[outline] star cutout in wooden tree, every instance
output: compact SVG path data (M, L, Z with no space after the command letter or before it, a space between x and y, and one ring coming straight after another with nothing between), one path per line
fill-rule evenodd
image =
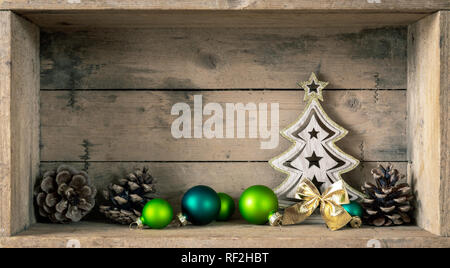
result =
M318 157L314 151L312 155L313 156L308 157L304 157L309 161L309 168L313 166L313 165L318 167L320 170L320 165L319 161L324 157Z
M310 139L314 138L318 139L318 138L317 134L320 133L313 128L313 130L309 132L308 132L310 136Z
M311 85L308 85L308 86L310 90L310 92L313 92L318 93L318 91L317 91L319 87L319 85L315 84L314 80Z
M323 186L324 182L319 182L316 177L315 175L311 181L316 187L320 192L322 188L322 184Z

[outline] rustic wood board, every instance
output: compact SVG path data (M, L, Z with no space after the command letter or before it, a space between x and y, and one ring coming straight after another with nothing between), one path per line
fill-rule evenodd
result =
M409 30L408 47L410 56L408 60L408 134L408 156L411 163L409 175L417 194L417 199L421 201L417 205L417 219L419 226L436 234L449 235L450 222L448 222L450 201L449 196L449 175L448 171L449 165L448 149L449 117L448 107L449 101L449 72L448 68L450 45L449 38L448 11L432 15L411 26Z
M146 163L138 162L89 162L87 167L94 186L98 189L97 205L104 202L101 193L108 185L116 180L121 178L136 168L149 167L152 175L157 181L156 188L161 197L167 199L173 206L175 211L179 212L182 197L185 191L194 186L202 184L211 186L218 192L224 192L233 197L236 202L243 191L248 187L254 185L264 185L273 188L282 182L285 178L284 174L276 171L267 162L178 162L158 163L150 162ZM357 168L350 172L343 174L343 178L352 186L357 189L361 188L365 181L373 181L370 170L376 167L380 163L374 162L362 162ZM45 162L41 163L41 172L56 168L61 162ZM406 174L407 165L406 162L398 162L393 165L398 169L401 174ZM92 213L86 217L89 219L104 219L95 208ZM86 168L86 163L74 162L68 162L67 164L79 169ZM235 213L234 218L238 218L240 213ZM381 162L385 166L389 163Z
M441 129L442 133L441 140L441 186L442 192L440 200L441 220L441 234L448 236L450 236L450 111L449 107L450 103L450 26L450 12L440 12L441 20L440 46L441 52L441 62L440 66L441 70L440 78L441 90L440 100L441 108Z
M53 11L45 12L39 11L21 12L21 15L43 28L62 29L78 29L76 30L107 28L177 28L196 27L203 28L224 27L277 28L295 27L300 28L324 28L355 27L376 27L406 25L413 23L428 15L427 13L327 13L313 13L309 12L284 10L276 11L233 11L203 10L140 11L136 10L130 11L88 11Z
M15 227L15 232L26 228L35 221L32 203L33 185L39 170L40 153L39 152L39 142L40 132L39 128L40 120L39 108L40 104L39 83L39 40L40 34L37 26L18 16L13 14L12 19L12 70L11 113L12 127L11 136L13 145L12 149L12 166L13 176L12 201L14 205L12 209L12 216Z
M225 103L279 103L279 124L280 130L296 120L304 109L303 90L237 91L225 90L223 91L41 91L41 160L46 161L81 161L87 158L91 161L267 161L288 149L291 143L279 135L279 145L274 150L260 149L261 142L268 139L248 138L248 126L246 138L240 139L174 138L171 133L171 124L178 116L170 114L172 106L179 102L185 102L193 108L193 95L203 95L203 104L217 102L225 109ZM402 90L386 91L356 90L352 91L324 91L324 108L330 117L349 131L348 135L336 144L346 152L363 161L406 161L406 91ZM204 116L205 121L210 116Z
M257 10L281 10L286 9L320 11L328 10L339 11L347 11L351 10L366 11L426 11L430 12L442 9L450 9L450 4L444 0L348 0L344 1L326 0L318 0L314 1L306 0L290 0L286 1L268 0L220 0L216 1L200 0L183 0L175 1L157 0L153 1L143 0L67 0L63 1L59 0L0 0L0 9L25 10L79 10L83 9L106 10L114 9L121 10L127 9L136 10L170 10L175 9L184 10L197 9L216 10L231 10L235 9L240 10L244 9Z
M406 27L381 27L375 28L353 27L338 28L283 28L282 30L273 28L181 28L155 29L104 29L88 31L41 31L41 89L248 89L294 89L298 81L306 79L313 70L325 81L330 81L329 89L406 89L406 48L407 32Z
M66 225L36 224L31 229L11 238L0 238L0 247L47 247L64 248L68 246L69 240L79 240L81 248L96 247L116 248L121 247L169 247L186 248L190 247L209 248L237 248L242 247L246 248L299 247L322 247L331 248L354 247L368 247L369 241L379 243L379 247L394 248L416 247L420 248L427 247L433 247L446 248L450 247L450 238L436 236L414 226L383 228L364 227L359 229L346 228L334 232L330 231L322 224L303 224L281 228L268 226L249 225L241 221L233 221L224 223L215 222L206 226L187 226L183 228L170 227L162 230L131 230L126 226L88 222Z
M34 220L32 205L32 189L35 177L39 171L39 31L36 26L10 12L1 11L0 16L0 33L2 37L0 45L0 105L1 117L0 150L1 154L0 163L0 236L14 234L28 227Z
M1 62L0 67L0 98L1 102L0 109L0 118L2 127L0 129L0 155L0 207L0 236L9 235L11 232L11 195L11 149L11 123L10 119L11 115L10 107L11 93L11 68L7 63L11 63L11 12L0 12L0 36L4 36L7 38L0 38L0 58Z

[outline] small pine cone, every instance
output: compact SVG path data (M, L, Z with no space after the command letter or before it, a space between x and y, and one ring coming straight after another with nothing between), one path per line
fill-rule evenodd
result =
M371 172L374 178L376 185L367 181L362 188L368 197L362 201L362 205L365 211L364 222L370 225L381 226L386 226L407 224L411 222L411 217L413 209L410 201L414 198L411 192L411 187L406 183L401 183L397 184L401 178L398 171L390 164L386 169L381 164L377 169L373 169Z
M97 191L95 187L90 182L89 176L86 172L77 170L71 167L64 165L60 165L56 170L48 171L44 174L37 187L35 198L35 204L41 217L46 218L55 223L63 223L78 222L92 210L95 205L95 198Z
M99 208L100 212L113 221L120 224L128 225L136 221L141 216L141 212L146 203L155 197L154 180L150 173L148 168L145 167L141 169L137 169L132 173L128 174L125 178L119 180L115 183L109 185L107 189L103 191L103 196L108 201Z

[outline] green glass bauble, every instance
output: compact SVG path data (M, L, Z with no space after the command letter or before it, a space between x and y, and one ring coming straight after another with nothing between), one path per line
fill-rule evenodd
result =
M188 190L185 194L182 199L182 213L186 218L190 222L195 225L205 225L211 222L216 219L218 215L220 210L221 202L219 197L217 193L211 188L203 185L199 185L192 188Z
M363 209L362 207L359 203L351 200L349 204L343 204L342 207L352 216L357 216L361 218L363 215Z
M151 228L156 229L160 229L164 228L172 221L173 217L173 209L171 205L167 201L162 199L156 198L146 203L143 209L141 218L140 219L143 224Z
M239 203L239 209L241 214L246 221L253 224L263 224L267 223L271 214L272 213L278 210L278 199L274 192L269 188L265 186L260 185L256 185L248 188L243 192L240 198Z
M219 213L216 219L216 220L221 221L225 221L229 220L234 213L235 209L235 204L233 199L228 195L224 193L218 193L218 195L220 199L221 204Z

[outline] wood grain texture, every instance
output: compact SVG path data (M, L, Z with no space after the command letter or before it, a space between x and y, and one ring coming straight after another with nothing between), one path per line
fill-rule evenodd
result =
M322 80L330 81L329 89L406 89L406 49L407 31L405 27L384 27L378 28L345 27L341 28L285 28L281 29L267 28L203 28L105 29L86 31L41 31L41 89L240 89L245 88L290 89L297 88L296 84L299 80L308 78L312 71L316 72Z
M408 145L408 153L411 163L409 175L415 189L418 202L417 212L418 225L436 234L448 235L449 222L447 221L449 211L448 188L449 182L448 163L448 93L449 89L448 80L448 53L449 49L448 34L448 13L436 13L411 26L409 30L408 47L410 56L408 60L408 133L409 138Z
M1 118L2 132L0 136L1 144L0 177L1 194L0 198L1 206L0 216L1 222L1 235L12 235L26 228L34 221L32 205L32 189L35 177L39 171L39 31L36 26L9 12L0 12L1 21L0 28L3 37L0 50L1 66L0 74L1 78L0 90L1 98Z
M173 105L180 102L187 103L193 111L193 95L203 95L203 105L214 102L220 104L225 111L226 103L279 103L279 126L280 130L295 121L305 107L302 90L284 91L238 91L226 90L224 91L41 91L41 160L46 161L83 161L87 158L91 161L267 161L288 149L291 143L279 135L279 145L274 149L261 149L261 142L269 139L255 138L248 138L248 117L246 121L246 138L223 139L191 138L175 139L171 133L171 124L178 116L170 114ZM349 130L349 134L336 143L342 150L363 161L406 161L406 90L382 91L354 90L356 91L325 91L323 107L332 119L345 128ZM205 115L203 119L207 120L210 116ZM227 127L225 121L224 134Z
M125 28L208 28L220 27L253 28L326 28L353 27L378 27L407 25L415 22L428 15L427 13L341 13L314 13L302 11L279 10L275 11L236 11L202 10L140 11L136 10L128 11L87 11L56 11L45 12L39 11L21 12L21 15L43 28L83 30L87 29L112 28L116 29Z
M181 0L177 1L157 0L150 1L146 0L67 0L63 1L59 0L0 0L0 9L10 9L19 11L24 10L78 10L82 9L107 10L114 9L121 10L125 9L138 10L168 10L179 9L196 10L200 9L213 10L241 10L245 9L254 10L284 10L282 9L321 11L325 10L342 11L356 10L361 11L425 11L430 12L442 9L450 9L450 4L444 0L384 0L380 1L356 0L339 1L329 0L318 0L314 1L304 0L290 0L286 1L268 0L220 0L216 1L200 0Z
M10 235L11 231L11 195L11 125L11 49L11 12L0 12L0 34L3 38L0 39L0 77L1 75L0 84L0 123L2 127L0 129L0 200L0 236Z
M9 238L0 238L0 247L46 247L65 248L70 239L78 239L82 248L97 247L115 248L130 247L144 247L211 248L268 248L279 247L283 248L296 247L318 247L333 248L368 247L369 240L374 239L379 241L381 247L391 248L420 247L433 247L446 248L450 247L450 237L439 237L414 226L383 228L365 227L358 229L345 228L335 232L329 231L324 224L302 224L279 228L268 226L249 225L241 221L232 221L223 223L215 222L206 226L188 226L181 228L171 227L161 230L131 230L126 226L88 222L64 225L36 224L29 230L17 236ZM174 258L181 258L182 256L173 255Z
M450 67L449 69L450 61L450 12L440 12L440 54L441 59L440 64L440 77L441 91L440 95L441 139L441 177L440 181L441 195L440 199L441 227L441 235L450 236L450 111L449 107L450 103Z
M176 212L180 212L180 205L183 194L190 188L197 185L208 185L214 188L218 192L224 192L230 195L237 202L240 196L245 189L253 185L265 185L269 187L274 188L285 179L285 175L271 168L269 164L265 162L192 162L161 163L123 162L90 162L88 168L89 175L92 180L93 185L97 188L99 193L111 183L123 177L136 168L149 167L152 175L157 181L155 186L159 195L169 201ZM352 186L357 189L361 188L365 181L373 181L370 170L376 167L380 163L372 162L362 162L357 168L350 172L343 174L343 178ZM61 162L41 163L42 172L56 168ZM99 219L104 220L104 216L99 213L96 207L85 219ZM401 174L406 174L406 162L393 163ZM85 168L85 163L69 162L64 163L80 169ZM97 206L105 202L100 193L97 197ZM234 218L240 218L239 213L235 212ZM381 164L385 165L388 163L382 162Z
M14 184L12 191L12 201L14 205L12 212L14 218L15 232L28 227L34 220L33 198L32 198L34 182L39 171L39 138L40 134L39 129L40 120L39 107L39 101L40 97L39 92L40 80L39 75L39 28L35 25L16 15L12 15L12 100L11 111L12 127L11 136L13 140L14 147L12 147L12 165Z

